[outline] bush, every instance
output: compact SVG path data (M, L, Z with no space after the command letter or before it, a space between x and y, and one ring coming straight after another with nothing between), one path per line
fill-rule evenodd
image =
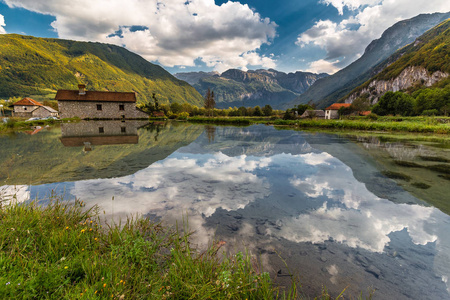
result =
M422 113L422 115L428 116L432 116L439 115L439 111L436 109L427 109L429 110L424 110Z
M182 120L187 120L189 116L189 113L185 112L181 112L180 114L179 112L177 119Z
M378 119L378 115L374 113L370 113L368 116L367 114L367 118L371 120L376 120Z

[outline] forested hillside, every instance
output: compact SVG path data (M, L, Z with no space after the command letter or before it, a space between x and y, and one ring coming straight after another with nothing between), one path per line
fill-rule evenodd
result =
M45 98L52 98L58 89L76 89L78 83L86 83L88 90L115 91L135 91L138 95L138 102L150 101L154 92L161 103L186 102L197 105L202 105L202 96L192 87L187 83L176 78L162 68L121 47L107 44L71 41L67 40L38 38L13 34L2 34L0 38L0 97L29 96L36 95Z

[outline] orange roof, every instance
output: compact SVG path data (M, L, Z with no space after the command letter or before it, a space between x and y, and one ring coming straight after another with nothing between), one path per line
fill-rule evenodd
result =
M30 98L27 97L13 104L13 106L42 106L44 105Z
M328 110L338 110L342 107L348 107L352 104L348 103L335 103L325 109Z
M360 110L359 115L364 116L366 116L370 114L372 112L370 111L361 111Z
M78 90L58 90L56 95L55 100L62 101L91 101L95 102L99 101L110 102L136 102L136 94L133 92L114 92L92 91L86 91L84 95L80 95Z

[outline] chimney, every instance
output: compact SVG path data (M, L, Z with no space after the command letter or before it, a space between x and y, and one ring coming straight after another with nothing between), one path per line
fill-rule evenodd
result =
M80 84L78 85L79 91L79 95L85 95L86 93L85 89L86 85L84 84Z

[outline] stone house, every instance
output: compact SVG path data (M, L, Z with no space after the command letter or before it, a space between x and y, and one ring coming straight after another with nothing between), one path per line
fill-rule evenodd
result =
M148 114L140 110L136 106L136 94L133 92L114 92L92 91L85 91L85 85L79 85L79 90L58 90L55 98L58 102L58 105L61 118L67 118L78 117L82 119L148 119Z
M17 117L23 117L27 118L36 117L42 118L49 117L58 117L58 113L59 112L48 106L44 106L44 105L38 102L33 99L27 97L13 104L14 110L13 115Z
M338 119L339 117L338 110L342 107L348 107L352 104L348 103L335 103L325 109L325 119Z
M325 117L325 112L322 110L307 110L299 117L302 118L309 118L324 119Z

